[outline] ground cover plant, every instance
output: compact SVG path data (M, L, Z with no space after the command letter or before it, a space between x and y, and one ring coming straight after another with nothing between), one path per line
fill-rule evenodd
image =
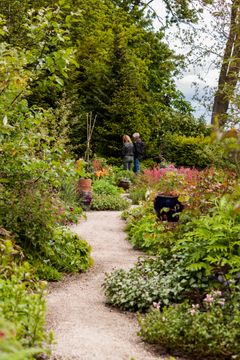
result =
M91 206L92 210L123 210L129 207L129 203L126 199L121 196L122 195L124 191L122 189L115 185L105 177L104 178L98 179L94 181L93 186L93 200Z
M200 359L240 359L239 330L238 326L240 318L239 305L239 293L233 295L226 301L221 291L213 291L204 298L201 306L198 304L190 304L186 302L176 305L168 307L164 307L161 312L157 309L152 308L145 318L139 318L140 328L139 335L148 342L160 344L165 347L168 351L177 353L176 351L190 355Z
M237 305L239 296L238 282L239 274L239 193L236 175L227 171L210 168L200 172L196 172L196 177L192 178L190 169L186 171L187 175L184 180L179 177L179 182L175 182L177 191L181 194L188 195L184 210L178 223L157 222L152 206L152 199L139 207L124 211L123 216L127 223L126 228L130 242L137 248L157 257L141 259L131 270L120 270L107 274L103 285L108 303L125 310L146 312L154 305L150 313L139 318L141 329L139 333L146 341L153 342L163 346L170 350L176 350L182 353L193 353L201 358L239 358L239 338L240 334L238 330L231 332L231 328L239 321L239 309ZM161 189L165 179L169 179L166 172L157 168L147 171L147 183L153 193ZM177 170L173 168L175 174Z

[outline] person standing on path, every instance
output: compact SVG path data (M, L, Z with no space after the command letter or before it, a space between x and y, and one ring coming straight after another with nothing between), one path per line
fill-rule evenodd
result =
M123 146L122 150L123 160L123 165L125 170L131 170L132 168L133 163L134 159L134 146L132 142L130 137L128 135L124 135L123 138Z
M135 174L139 174L140 172L140 161L142 160L144 152L144 144L140 137L140 135L139 133L135 133L132 135L134 142L134 168L133 170Z

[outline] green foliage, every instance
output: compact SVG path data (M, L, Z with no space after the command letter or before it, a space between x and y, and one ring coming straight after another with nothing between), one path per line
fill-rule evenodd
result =
M187 137L183 135L174 134L170 134L165 135L164 139L161 145L162 154L167 160L172 162L177 165L192 166L203 168L207 166L215 164L219 164L223 165L222 157L223 155L223 150L221 146L217 146L211 143L211 138L209 137L198 136L194 137Z
M176 90L172 77L178 70L181 59L174 54L163 41L164 33L156 33L151 29L143 11L139 13L139 21L122 6L117 6L111 1L88 1L78 0L77 5L82 12L78 22L70 24L70 36L72 43L77 45L77 60L80 65L77 70L71 74L67 88L67 92L72 104L72 113L69 117L70 129L70 139L72 147L77 154L83 154L86 147L86 113L92 112L97 115L96 127L93 136L94 149L98 154L110 156L117 158L121 157L121 138L124 133L132 134L136 130L142 134L144 142L149 143L147 151L150 155L153 149L157 151L156 135L161 127L158 115L163 108L170 119L173 108L176 112L190 113L191 109L190 105L184 100L182 94ZM71 8L64 10L67 16L76 5L76 1ZM164 118L161 113L160 119Z
M127 222L126 230L128 233L128 239L135 249L140 249L149 254L158 254L167 255L169 252L172 245L175 241L176 232L177 231L173 232L175 228L175 223L173 226L166 223L161 222L157 221L152 202L148 202L140 208L132 209L125 212L123 215Z
M104 178L94 181L93 186L93 200L90 207L94 210L123 210L129 207L129 202L121 196L122 190L118 187L113 184L114 182L113 177L114 179L114 172L109 176L105 176Z
M131 183L134 183L136 179L136 178L135 174L131 171L127 170L124 170L120 167L113 166L112 171L112 176L110 180L114 183L112 184L114 184L118 186L120 181L123 179L129 179Z
M93 189L94 195L109 195L116 196L120 194L121 192L121 190L117 187L113 185L106 179L100 179L93 182Z
M91 207L94 210L114 210L118 211L123 210L129 207L130 205L129 201L128 201L119 195L96 195L98 194L94 195Z
M144 318L139 320L141 328L139 335L149 342L158 344L171 351L180 351L191 356L205 358L210 357L214 359L240 359L239 334L239 330L237 325L240 320L239 308L237 303L231 304L230 311L216 302L203 311L194 305L191 306L186 303L163 309L163 313L158 310L153 310Z
M223 197L218 203L216 207L211 212L211 214L204 215L197 219L192 221L191 225L192 229L184 234L175 247L175 251L186 253L186 267L192 271L198 271L202 269L206 272L207 275L216 271L231 274L239 272L240 262L239 258L240 252L240 244L239 239L240 223L239 225L240 218L238 213L235 209L235 206L228 197Z
M235 179L228 181L228 175L212 169L208 169L199 174L190 187L195 191L192 195L193 199L187 208L178 224L174 223L157 222L153 212L153 206L150 202L136 208L125 211L122 216L127 222L127 230L129 239L133 246L150 254L159 254L161 258L137 265L128 271L117 271L107 276L104 286L108 302L123 309L128 309L133 311L146 309L150 306L152 301L168 304L180 302L187 298L199 302L210 288L225 288L226 280L239 272L238 226L239 218L238 206L234 205L238 198L237 193L230 198L223 197L218 204L214 199L226 191L231 191ZM193 172L187 172L189 179L192 179ZM153 290L150 285L157 283ZM141 288L141 297L137 292ZM141 282L145 280L144 286Z
M45 302L44 298L45 292L45 283L38 283L35 278L33 268L24 259L23 253L20 248L16 245L8 232L1 228L0 245L0 251L1 255L0 266L0 318L10 320L14 325L16 332L16 341L11 338L9 344L7 337L5 342L0 341L0 349L4 352L15 353L15 345L19 350L19 354L24 354L32 359L31 355L35 350L24 351L22 347L26 348L31 347L39 347L40 350L35 352L43 351L43 349L51 339L46 334L44 329L45 323L44 317L45 313ZM19 359L23 359L23 355L19 355ZM14 358L15 354L10 355Z
M36 270L36 275L39 279L49 281L60 281L62 278L62 273L57 270L53 265L49 265L46 263L45 263L47 260L44 259L45 262L41 261L43 260L37 260L33 259L31 263L32 265Z
M167 113L162 110L159 115L160 119L160 130L159 128L160 133L161 141L167 136L171 134L182 136L191 137L203 136L204 137L210 135L210 129L206 127L205 122L201 119L196 119L192 116L183 112L181 113L176 112L172 111L171 113Z
M29 291L29 283L26 279L24 282L24 277L28 276L30 281L31 279L29 275L30 268L26 264L18 270L11 278L6 280L0 279L0 294L1 298L0 305L0 311L6 319L11 320L11 322L15 324L17 332L17 337L25 347L39 346L43 345L43 341L47 340L44 327L45 323L44 317L45 311L45 302L44 297L45 293L44 291L45 285L36 283L34 287L30 282L33 291Z
M6 320L1 315L0 320L0 339L1 337L0 344L0 360L27 360L34 359L37 354L41 353L41 349L34 348L24 349L24 348L20 342L16 337L16 329L14 325L10 322Z
M106 275L103 285L108 303L118 307L123 310L136 311L145 311L155 302L165 305L182 301L186 296L187 291L192 296L192 291L198 287L207 290L207 279L202 277L200 280L192 275L185 267L184 258L173 258L169 260L163 257L154 259L144 259L139 258L138 262L128 271L121 269Z
M49 240L45 242L45 247L44 262L49 265L55 268L61 272L76 272L85 271L94 263L90 256L91 246L84 240L80 239L78 235L73 233L71 230L65 227L58 227L53 230L52 236Z
M144 187L144 185L141 187L133 187L135 186L130 187L129 194L130 199L132 200L132 204L135 205L139 204L140 202L145 200L147 190L147 186L145 185Z

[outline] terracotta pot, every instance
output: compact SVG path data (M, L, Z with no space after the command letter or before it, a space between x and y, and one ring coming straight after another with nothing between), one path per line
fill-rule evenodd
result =
M80 178L78 182L78 187L77 185L78 191L78 193L80 193L84 191L89 191L91 190L92 180L90 179Z

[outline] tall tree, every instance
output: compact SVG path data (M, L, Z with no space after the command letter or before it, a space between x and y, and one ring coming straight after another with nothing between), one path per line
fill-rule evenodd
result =
M211 123L214 125L224 126L226 122L227 118L227 113L230 104L233 99L237 84L239 80L240 64L240 0L233 0L231 4L231 10L230 25L228 37L226 43L225 50L223 55L221 67L219 76L218 81L218 86L214 98Z

